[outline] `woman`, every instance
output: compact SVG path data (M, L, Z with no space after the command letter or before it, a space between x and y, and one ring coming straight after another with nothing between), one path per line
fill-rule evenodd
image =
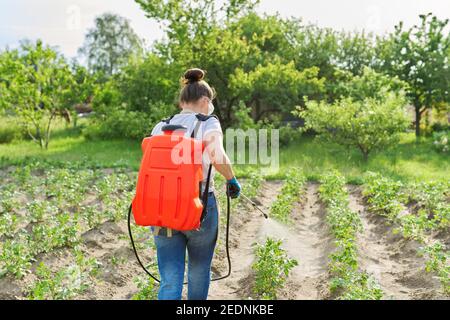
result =
M210 186L206 214L199 230L185 231L173 231L171 236L167 236L167 230L163 229L154 237L157 250L158 266L161 278L158 299L163 300L181 300L184 278L186 249L188 254L188 300L207 300L210 281L210 270L218 233L218 210L213 183ZM214 90L203 80L205 73L199 69L190 69L185 73L179 99L179 104L182 112L169 119L170 124L187 126L186 135L190 135L196 127L198 114L211 115L215 109L212 101L214 97ZM238 197L241 189L239 182L235 178L229 159L223 148L223 136L219 119L210 116L206 121L202 121L195 133L195 138L204 140L206 148L206 154L203 158L203 175L205 179L202 184L204 189L210 163L212 164L211 177L212 183L216 170L227 179L227 188L229 195L233 198ZM152 130L152 135L162 134L162 128L168 121L162 121Z

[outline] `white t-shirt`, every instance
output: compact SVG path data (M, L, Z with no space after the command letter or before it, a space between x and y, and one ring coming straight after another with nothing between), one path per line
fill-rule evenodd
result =
M177 125L181 125L186 127L187 129L185 136L190 137L198 121L197 116L196 118L197 113L184 109L181 113L176 115L170 120L170 124ZM195 137L197 139L203 139L207 133L216 132L223 134L221 126L219 120L211 116L207 121L202 121ZM211 162L208 154L205 153L202 164L203 174L204 179L202 185L203 190L205 186L209 168ZM163 135L162 128L168 123L162 121L153 128L151 134L152 136L157 135ZM215 170L212 166L210 185L209 190L210 192L214 191L214 182Z

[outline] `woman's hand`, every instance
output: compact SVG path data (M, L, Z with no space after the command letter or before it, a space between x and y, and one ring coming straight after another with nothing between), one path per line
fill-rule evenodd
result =
M234 199L238 198L240 195L241 190L241 186L236 177L233 177L233 178L227 181L227 195Z

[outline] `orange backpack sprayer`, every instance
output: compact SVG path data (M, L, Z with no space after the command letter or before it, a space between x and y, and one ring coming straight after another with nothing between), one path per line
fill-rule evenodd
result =
M195 128L192 133L190 138L185 137L186 127L175 125L170 125L171 118L165 121L166 125L162 129L165 134L146 138L142 142L143 156L137 182L136 193L128 212L128 230L134 252L139 263L146 273L156 281L160 281L149 272L140 259L136 249L131 229L131 213L137 225L146 227L153 226L158 230L162 227L171 230L185 231L199 229L205 214L208 197L211 172L212 167L210 164L203 194L201 198L201 184L204 179L202 171L202 157L204 146L201 140L194 139L202 122L206 121L211 117L198 114ZM213 281L227 278L231 273L231 264L229 252L229 240L230 198L227 191L226 251L228 263L228 273L224 276L211 280Z

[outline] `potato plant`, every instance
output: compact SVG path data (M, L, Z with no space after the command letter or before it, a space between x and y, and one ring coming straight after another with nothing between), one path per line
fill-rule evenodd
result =
M273 203L270 210L272 216L282 221L287 222L296 202L300 201L300 197L304 192L304 188L306 184L306 177L298 170L300 169L292 168L286 175L286 179L282 188L276 199Z
M91 206L86 206L79 209L85 214L83 214L83 218L89 229L92 229L98 227L102 222L104 217L103 216L102 212L99 211L98 208Z
M438 241L434 242L436 243L431 244L426 247L422 249L427 258L426 267L426 271L435 273L439 279L442 285L444 292L448 295L450 295L450 253L446 250L445 245Z
M54 217L53 217L44 223L34 225L32 229L32 241L34 244L34 253L36 254L44 252L49 252L56 248L67 247L72 247L80 242L80 237L78 221L78 215L60 214Z
M379 174L369 172L365 177L365 183L363 189L363 194L366 198L369 205L369 209L387 218L390 223L395 225L395 231L401 233L405 238L418 241L424 244L426 231L432 229L432 221L430 221L424 211L419 211L418 215L409 214L400 214L406 210L405 203L409 202L405 186L400 182L392 180Z
M381 176L381 175L369 172L365 177L365 182L363 191L363 195L367 197L367 202L371 210L376 212L388 218L389 221L394 222L398 216L406 207L402 204L406 201L407 197L403 191L404 185L398 181L393 181L388 178Z
M292 268L296 266L299 263L294 259L290 259L287 255L285 251L281 248L282 242L281 240L276 240L268 237L264 245L257 245L255 252L256 260L251 267L255 272L255 282L253 287L253 291L257 298L262 299L267 299L272 300L277 298L277 291L283 287L287 279Z
M0 277L8 275L21 279L30 272L31 265L40 254L51 252L57 248L71 250L81 243L81 234L109 220L114 221L124 220L131 197L134 181L124 172L114 172L106 179L103 171L68 166L63 168L56 167L42 163L31 163L18 167L12 171L6 182L0 186L0 238ZM87 193L95 195L95 190L103 190L103 201L99 201L98 197L94 197L94 203L85 203ZM19 204L19 198L33 199L24 206ZM61 272L66 280L70 269ZM42 278L44 284L46 269L42 267ZM18 215L21 206L25 211L25 215Z
M250 172L249 176L244 182L244 191L246 196L251 197L249 198L258 196L261 186L264 180L264 178L261 173L260 171L255 170Z
M330 288L332 292L336 292L340 299L365 300L378 300L382 298L383 293L376 281L368 274L360 269L358 262L358 252L356 242L357 233L362 230L362 223L359 214L349 209L349 205L348 194L345 188L345 178L337 172L333 172L324 175L321 179L321 185L319 188L320 197L327 207L327 215L326 219L335 238L335 242L337 249L330 255L329 270L332 277Z
M4 190L0 189L0 216L1 214L5 214L12 213L17 208L19 204L17 200L16 199L17 193L12 190L10 190L7 188L2 189Z
M41 223L48 220L51 217L58 214L58 208L52 203L48 201L43 201L38 199L34 199L26 205L26 210L28 218L31 223Z
M38 266L36 270L37 279L29 288L28 299L33 300L65 300L70 299L86 291L93 280L93 276L97 275L99 264L94 258L86 258L81 251L74 249L75 263L69 266L54 272L42 262Z
M415 240L425 245L420 253L426 253L426 271L435 273L440 280L445 293L450 294L449 285L449 259L450 255L444 244L430 241L427 235L427 231L433 230L436 226L441 226L446 223L446 215L445 210L448 210L448 205L445 201L445 195L448 191L448 186L437 184L422 184L417 189L417 195L411 196L411 191L409 191L409 197L416 200L423 209L419 209L418 214L407 214L399 216L400 211L399 207L404 208L404 204L408 201L407 191L403 190L403 184L374 173L368 173L366 176L363 193L366 197L373 211L379 213L388 218L390 222L395 224L395 231L400 233L407 239ZM435 213L430 220L429 211L438 210L444 206L444 213Z
M24 233L19 234L13 239L7 239L0 243L0 277L9 274L19 279L23 278L29 271L31 264L31 260L33 256L30 244L29 236Z
M13 237L13 236L17 230L18 222L18 216L13 213L5 213L2 215L0 215L0 237L4 236L9 237Z
M157 291L158 287L155 285L155 281L151 278L143 277L137 277L133 279L138 288L139 291L132 296L132 300L156 300L157 298Z
M433 182L422 182L413 184L407 188L407 193L409 198L409 202L417 203L419 210L419 214L426 215L429 220L430 218L430 224L429 229L438 228L444 230L450 228L450 206L448 199L450 196L450 183L431 181Z

